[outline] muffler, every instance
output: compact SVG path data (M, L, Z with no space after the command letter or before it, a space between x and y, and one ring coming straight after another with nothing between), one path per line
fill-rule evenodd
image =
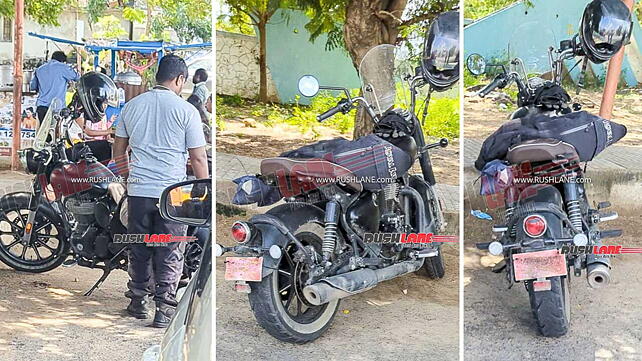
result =
M587 270L587 279L589 286L596 289L601 288L606 286L610 283L611 279L610 270L608 266L603 263L596 262L588 265Z
M418 260L402 262L380 269L375 270L369 269L361 269L322 279L316 283L307 286L303 289L303 293L308 302L314 305L321 305L336 300L363 292L373 288L380 282L392 279L405 274L417 271L423 264L424 258Z

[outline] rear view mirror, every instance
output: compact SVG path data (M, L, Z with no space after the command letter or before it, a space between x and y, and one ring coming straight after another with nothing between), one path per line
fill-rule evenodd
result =
M320 87L318 80L314 76L310 75L303 75L299 80L298 85L298 89L301 94L307 97L312 97L316 95L319 91Z
M162 192L159 204L161 216L165 219L192 226L206 226L210 224L212 203L212 179L199 179L177 183L168 187Z
M473 54L469 55L466 61L466 67L472 74L477 76L485 73L486 69L486 62L483 56L474 52Z

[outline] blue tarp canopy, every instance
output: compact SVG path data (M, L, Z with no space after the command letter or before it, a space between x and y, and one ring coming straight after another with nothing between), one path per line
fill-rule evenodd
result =
M115 44L107 45L101 45L84 43L66 39L30 32L27 35L46 40L66 44L78 46L82 46L86 49L94 54L94 67L98 67L99 63L98 55L100 51L111 51L112 57L111 77L115 77L116 67L115 65L116 57L115 51L128 51L137 52L143 54L149 54L157 52L159 55L159 61L165 51L196 50L207 48L211 48L212 44L211 42L189 44L173 44L162 41L139 41L117 40Z

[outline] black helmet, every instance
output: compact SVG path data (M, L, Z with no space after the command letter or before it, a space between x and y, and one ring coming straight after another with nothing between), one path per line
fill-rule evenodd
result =
M597 64L602 63L608 60L619 51L622 47L628 43L632 30L631 14L627 6L620 0L594 0L586 6L584 12L580 25L579 38L581 48L590 61Z
M95 123L100 122L105 114L105 110L108 105L115 107L118 106L118 93L115 83L107 76L98 72L92 71L81 76L77 86L77 94L83 107L85 114L85 119Z
M422 67L423 75L434 90L441 91L448 89L459 79L459 13L456 11L450 11L441 14L434 20L426 34L422 62Z

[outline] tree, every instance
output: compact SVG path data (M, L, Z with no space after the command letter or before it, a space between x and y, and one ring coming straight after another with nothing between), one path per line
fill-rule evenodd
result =
M25 14L41 25L48 25L59 26L58 18L64 9L64 8L68 1L62 0L25 0ZM0 15L7 17L14 17L14 0L0 0Z
M147 0L143 1L127 0L120 0L111 7L123 9L123 18L133 22L146 23L145 38L166 39L167 29L171 29L175 31L180 41L188 43L197 38L203 41L210 41L212 29L211 24L212 5L210 0ZM88 0L86 9L89 15L90 24L94 24L104 17L106 11L110 6L111 2L107 0ZM146 11L140 10L136 7L146 6ZM161 12L155 15L155 10Z
M197 38L203 41L210 41L212 34L212 4L210 0L163 0L157 2L160 9L160 15L155 16L152 25L152 32L156 37L161 36L165 29L170 28L174 30L181 41L187 43L191 42Z
M289 3L284 0L228 0L227 3L235 14L245 14L256 28L259 36L259 71L260 75L259 88L259 101L264 102L268 102L267 75L267 25L277 10L288 7Z
M307 10L310 21L306 26L311 35L312 42L319 34L328 33L327 47L343 46L350 56L356 70L366 53L372 47L383 44L396 44L418 32L422 36L428 22L441 13L458 7L458 0L436 0L432 1L416 0L339 0L329 1L307 0L298 0L298 5ZM373 124L366 120L365 112L361 110L356 116L354 136L356 137L371 133Z

